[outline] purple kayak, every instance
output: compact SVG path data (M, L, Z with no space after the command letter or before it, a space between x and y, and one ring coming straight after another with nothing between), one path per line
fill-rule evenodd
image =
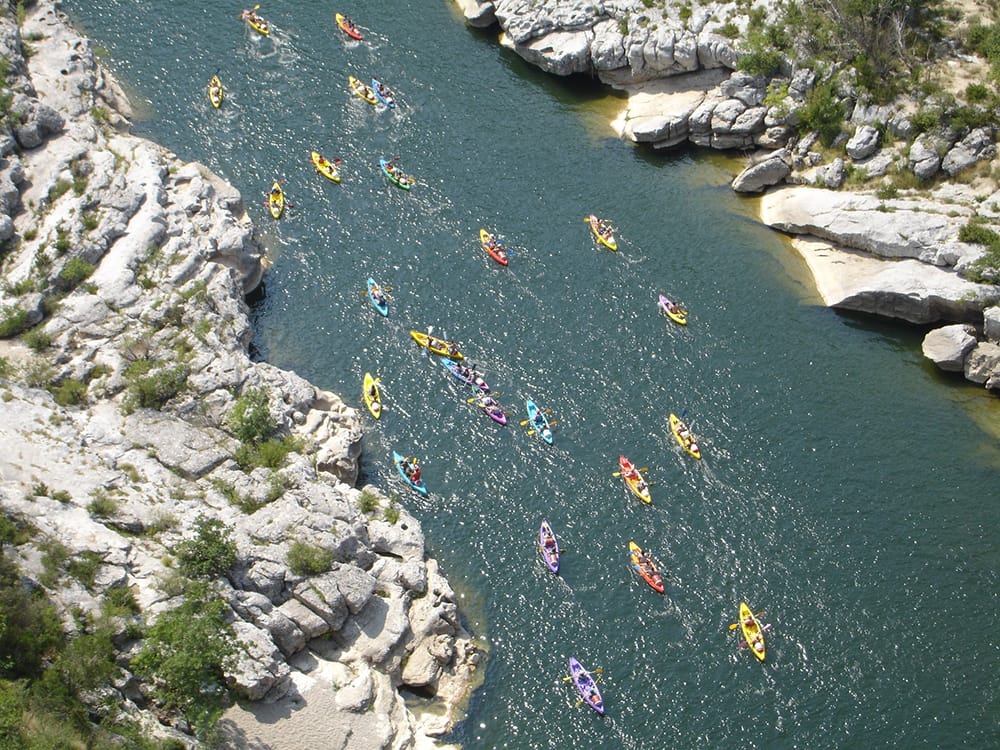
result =
M493 420L502 425L507 425L507 417L497 401L490 396L481 393L469 400L480 408Z
M538 538L539 554L546 565L552 572L558 574L560 563L560 553L558 542L550 525L547 520L543 520L540 526Z
M573 657L569 657L570 678L580 694L582 701L599 714L603 715L605 711L602 696L591 674Z

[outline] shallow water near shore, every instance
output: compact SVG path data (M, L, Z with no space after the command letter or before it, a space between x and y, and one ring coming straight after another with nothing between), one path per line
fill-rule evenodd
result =
M833 312L818 305L801 261L729 191L726 162L686 152L659 153L630 147L594 124L612 104L592 85L547 77L497 46L492 35L465 28L449 3L402 4L379 0L345 10L364 29L365 41L351 44L335 29L327 3L263 4L260 11L276 28L268 40L253 35L238 19L239 8L181 0L71 0L62 5L108 53L107 64L147 100L150 114L135 130L190 160L201 161L241 190L274 260L253 315L259 355L357 403L365 370L381 376L387 404L380 423L366 418L364 479L397 496L422 521L431 552L470 607L470 624L491 648L485 681L450 740L470 748L851 747L989 747L1000 737L1000 653L995 636L1000 560L997 435L985 429L1000 422L997 400L934 370L920 355L921 331ZM512 424L500 428L465 401L471 394L411 343L407 330L428 329L458 339L507 407ZM742 599L772 623L765 665L740 651L730 629ZM570 655L603 672L605 718L580 708L563 678ZM628 539L652 550L669 572L665 596L656 595L627 568ZM397 94L398 110L374 109L347 91L347 75L382 78ZM654 503L642 506L612 474L622 453L649 470ZM424 501L403 488L389 458L393 449L420 457L431 496ZM546 517L566 552L560 577L552 576L534 556L537 527ZM526 397L553 411L556 444L549 448L519 426ZM686 412L705 454L700 463L681 453L667 428L666 414ZM615 220L621 252L597 250L582 219L592 212ZM478 246L480 226L496 231L514 252L508 269L493 264ZM274 178L283 178L291 208L282 222L272 223L260 201ZM396 156L419 183L406 193L383 182L377 159ZM361 294L368 275L393 288L390 317L379 317ZM344 160L341 185L318 178L307 161L310 149ZM687 303L689 326L675 327L655 310L660 292ZM217 68L228 92L221 111L210 108L205 85Z

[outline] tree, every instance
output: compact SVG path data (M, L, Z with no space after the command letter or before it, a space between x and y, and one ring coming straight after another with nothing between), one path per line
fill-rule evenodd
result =
M149 630L143 646L130 665L136 674L153 681L153 694L167 709L179 711L201 734L215 724L226 694L225 673L236 652L234 632L227 622L228 607L220 597L211 593L206 584L196 584L189 589L181 605L161 614Z

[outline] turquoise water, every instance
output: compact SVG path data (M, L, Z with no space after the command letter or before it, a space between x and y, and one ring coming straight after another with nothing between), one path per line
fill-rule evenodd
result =
M184 1L72 0L63 5L107 51L106 61L146 105L136 129L187 159L202 161L241 189L274 262L254 311L258 354L358 403L363 372L381 375L388 409L377 425L366 418L364 479L395 495L422 520L430 548L459 592L472 630L491 648L485 681L451 740L481 748L850 747L994 747L1000 744L1000 661L996 633L1000 519L996 400L935 372L919 355L920 332L820 308L801 263L729 190L725 164L689 153L652 153L620 143L606 126L618 105L586 82L553 80L500 49L491 35L468 29L448 3L403 4L379 0L343 9L316 2L264 4L261 11L276 27L270 40L254 36L236 19L240 8ZM427 328L457 338L499 393L513 424L501 428L465 401L470 394L411 343L407 331ZM579 708L562 678L570 654L603 673L606 718ZM728 631L742 599L771 622L766 665L759 665ZM629 570L625 550L629 538L653 550L670 573L665 595L656 595ZM375 110L346 91L347 75L378 76L397 93L398 111ZM612 474L622 453L649 470L654 503L638 504ZM389 460L393 449L421 457L430 497L424 501L403 487ZM547 447L519 426L527 397L553 410L556 446ZM566 552L558 579L534 557L540 519L549 518ZM705 453L701 463L681 453L665 425L670 412L686 411ZM622 251L596 250L582 219L592 211L615 219ZM481 225L499 233L515 253L507 269L491 263L477 245ZM385 184L377 159L395 155L420 182L409 194ZM343 159L344 182L334 186L314 174L306 158L312 148ZM390 317L378 317L360 293L369 274L393 289ZM260 196L280 177L293 207L281 222L270 221ZM672 325L655 311L660 291L684 301L693 313L686 329ZM365 30L365 42L349 45L332 24L334 9L349 13ZM229 97L220 112L209 107L204 86L218 68Z

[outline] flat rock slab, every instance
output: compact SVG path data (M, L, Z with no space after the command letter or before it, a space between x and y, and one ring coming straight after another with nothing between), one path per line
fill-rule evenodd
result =
M709 92L728 77L726 71L718 69L676 76L623 87L628 94L627 106L612 123L612 127L618 135L634 142L650 142L662 147L679 144L687 139L689 115L702 103Z

